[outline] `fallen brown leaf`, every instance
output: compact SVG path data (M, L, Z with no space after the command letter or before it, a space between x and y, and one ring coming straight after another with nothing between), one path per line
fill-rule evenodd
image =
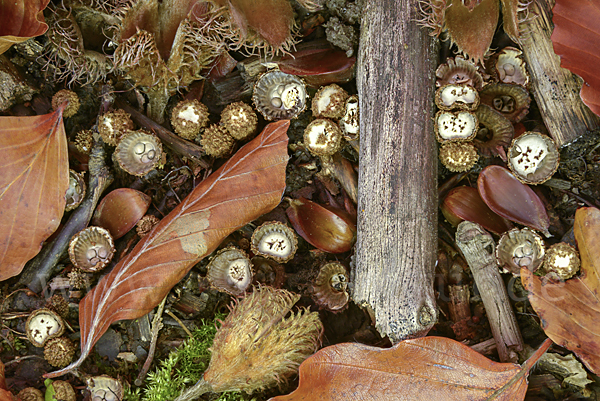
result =
M47 115L24 117L0 117L0 195L0 282L20 273L26 262L38 253L44 240L50 236L58 227L65 208L65 194L69 186L68 151L62 116L62 108Z
M33 37L44 34L49 26L45 23L42 11L46 8L50 0L12 0L10 1L0 1L0 55L9 49L13 44L20 43Z
M580 94L583 101L595 114L600 115L600 27L598 23L600 19L600 5L597 1L583 0L576 1L570 0L557 0L553 10L553 22L555 27L551 37L555 53L561 57L561 66L580 76L585 82L582 87Z
M14 399L13 395L12 394L8 389L5 380L5 369L4 365L0 360L0 401L13 401Z
M268 125L261 134L242 148L225 164L201 183L170 213L148 234L139 242L131 252L115 266L79 304L79 318L81 334L81 356L76 362L61 370L44 376L55 377L68 372L81 364L97 341L114 321L138 318L150 312L187 273L200 260L215 250L224 238L235 230L271 210L279 204L285 188L285 172L288 158L287 149L289 120L282 120Z
M551 345L549 339L521 366L509 363L498 363L490 360L465 345L447 338L437 337L425 337L403 341L386 350L355 343L339 344L322 349L301 364L299 388L289 395L273 398L269 401L295 401L299 400L342 401L372 399L393 401L398 400L458 400L462 401L477 400L498 400L515 401L524 399L527 388L527 375L532 366Z
M563 282L547 281L535 275L527 269L521 269L521 278L524 286L529 292L529 299L532 306L540 318L542 327L547 335L556 343L574 352L589 369L596 374L600 374L600 330L597 325L600 320L600 210L596 208L579 208L575 215L574 232L581 258L581 274Z

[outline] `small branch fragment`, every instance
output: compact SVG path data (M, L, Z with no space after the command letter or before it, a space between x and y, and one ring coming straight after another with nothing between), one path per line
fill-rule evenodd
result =
M486 310L492 333L497 345L499 357L502 362L516 362L518 358L517 352L523 350L523 340L517 324L515 316L511 308L506 289L499 273L494 254L495 243L491 235L475 223L464 221L458 225L456 236L456 242L470 267Z
M152 324L152 337L150 347L148 353L147 358L139 374L134 383L138 387L142 385L145 377L149 369L154 357L159 331L163 327L162 320L162 315L167 297L166 296L160 304L159 303L158 309L153 319Z

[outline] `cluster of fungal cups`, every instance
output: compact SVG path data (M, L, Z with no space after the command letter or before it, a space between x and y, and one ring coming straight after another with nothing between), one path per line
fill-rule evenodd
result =
M160 140L153 134L144 130L134 130L134 125L129 114L119 108L118 110L108 112L100 116L98 124L98 131L104 143L110 146L115 146L113 157L118 166L129 174L136 176L143 176L157 167L161 161L162 155L162 145ZM78 138L81 144L85 144L85 137Z
M543 239L534 231L528 228L519 229L515 228L502 235L496 248L496 259L504 273L510 273L519 277L521 268L526 268L554 280L566 280L573 277L579 270L581 262L576 248L564 242L559 242L546 249Z
M523 182L529 184L538 184L550 178L558 166L558 152L551 138L538 133L528 132L516 138L513 124L519 123L528 113L530 102L528 87L530 80L521 51L513 47L506 47L495 54L486 61L484 70L460 56L450 58L436 70L437 82L436 104L440 110L436 116L435 128L437 139L441 143L440 158L443 164L451 171L469 171L477 161L478 154L488 157L498 156L507 163L512 172ZM508 148L508 157L505 149Z
M216 124L209 125L209 119L210 115L207 106L195 100L182 100L174 107L171 113L171 124L174 130L178 135L187 140L195 140L200 143L207 155L214 157L222 157L228 155L233 149L236 140L240 141L249 139L256 131L258 119L251 106L243 102L237 102L227 105L222 112L220 122Z

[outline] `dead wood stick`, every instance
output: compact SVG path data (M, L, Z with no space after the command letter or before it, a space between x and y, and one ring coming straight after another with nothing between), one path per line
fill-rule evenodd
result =
M523 350L523 340L510 304L506 288L498 270L494 249L495 243L491 235L476 223L464 221L458 225L456 236L456 242L469 266L482 299L493 336L495 340L500 360L504 362L518 362L518 352Z
M358 195L358 230L356 250L356 263L352 274L354 285L353 298L358 304L368 308L380 333L387 336L395 343L403 339L425 335L436 321L437 313L433 289L434 269L437 252L437 149L433 132L433 104L437 58L437 40L430 37L428 31L419 27L415 21L419 18L418 0L373 0L367 2L363 15L357 67L357 83L360 105L360 157Z
M531 84L533 95L538 105L544 122L551 136L560 148L587 132L595 130L600 128L600 120L582 101L579 94L582 85L570 71L560 67L560 57L555 54L550 37L553 30L551 10L556 0L535 0L531 5L530 11L533 17L526 23L521 26L524 34L521 45L527 65L532 80Z

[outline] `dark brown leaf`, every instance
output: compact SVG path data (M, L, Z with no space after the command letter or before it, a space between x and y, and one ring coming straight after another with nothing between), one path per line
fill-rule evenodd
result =
M553 10L553 22L555 27L551 37L555 53L561 57L561 66L582 77L585 82L580 93L582 100L595 114L600 115L600 24L600 5L599 1L583 0L557 0Z
M600 332L597 325L600 320L600 210L593 208L582 208L577 210L575 215L574 232L581 258L581 274L563 282L547 281L535 275L527 269L521 269L521 276L524 287L529 291L529 299L533 308L541 319L542 327L547 335L556 343L574 352L590 370L596 374L600 374Z
M386 350L355 343L339 344L322 349L301 364L299 388L289 395L272 398L271 401L327 401L342 400L346 401L372 399L392 401L425 400L463 401L476 400L516 401L523 400L527 389L527 375L532 366L552 343L548 339L522 367L512 363L498 363L490 360L465 345L451 339L439 337L424 337L419 339L405 340Z
M47 115L25 117L0 117L0 194L0 282L20 273L26 262L38 253L44 241L58 228L66 203L65 195L69 185L68 152L62 116L62 108Z
M22 42L36 36L44 34L49 26L45 23L42 11L46 8L50 0L11 0L9 1L0 1L0 55L9 49L11 45Z
M47 375L52 378L61 375L80 365L87 356L96 342L114 321L138 318L148 313L165 297L170 290L196 263L216 249L223 239L233 231L271 210L279 204L285 187L285 172L288 158L287 149L289 120L282 120L268 125L259 136L239 150L227 163L201 183L147 235L142 239L130 253L115 266L79 304L79 318L81 333L81 358L64 369Z

